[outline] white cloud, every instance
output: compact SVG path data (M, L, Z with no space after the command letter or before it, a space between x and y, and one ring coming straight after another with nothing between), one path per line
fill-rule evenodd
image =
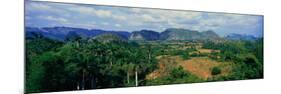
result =
M68 20L64 18L57 17L49 16L38 16L39 19L42 19L52 21L61 22L59 23L64 23L68 22Z
M105 22L100 23L103 25L109 25L109 23Z
M148 9L133 9L135 8L131 9L131 11L136 12L137 10L137 13L146 14L151 16L155 18L158 18L159 21L166 21L170 20L168 21L175 20L187 20L197 18L201 16L201 13L199 12L191 12L181 11L165 10Z
M68 9L71 11L73 11L84 14L91 14L95 13L96 10L94 8L81 6L76 6L78 7L72 7Z
M215 31L216 30L227 30L222 32L232 31L236 31L240 30L244 28L256 28L260 25L260 21L259 16L243 15L235 14L213 13L204 12L188 11L163 10L155 9L128 8L122 8L103 6L96 6L72 4L48 3L42 3L34 2L30 3L26 6L27 14L35 12L35 16L26 17L26 19L30 19L31 17L35 17L40 16L40 19L59 22L61 24L68 26L79 26L89 28L95 28L116 29L120 29L124 30L131 31L142 29L150 29L158 31L162 31L166 28L181 28L192 29L202 31L211 29ZM95 23L89 23L91 22L97 22Z
M123 15L117 15L113 14L112 17L114 19L123 21L127 20L125 16Z
M185 28L192 23L195 23L190 21L193 21L199 19L202 17L202 13L198 12L190 12L182 11L164 10L148 9L132 8L131 8L127 10L131 11L130 12L130 14L125 15L126 17L128 19L133 21L131 22L126 22L131 26L149 26L147 25L153 26L162 27L166 26L178 28ZM185 22L187 22L186 23L182 23ZM189 21L189 24L186 24L188 23Z
M139 17L142 21L149 22L157 22L158 20L154 18L150 15L146 14L144 14Z
M78 12L82 14L83 15L87 15L91 16L95 15L102 18L107 17L111 17L112 14L111 11L108 10L96 9L92 7L78 6L76 7L71 8L68 10Z
M65 14L66 14L66 11L60 8L56 8L59 6L52 5L56 3L50 3L36 2L27 2L26 4L26 8L25 8L27 12L39 12L50 13Z
M216 30L214 31L221 29L227 30L222 32L228 32L228 30L232 31L240 31L243 29L250 28L254 28L259 22L258 16L243 15L237 14L232 14L214 13L210 13L206 12L201 14L203 15L205 15L205 17L201 17L193 18L194 19L199 23L195 24L194 24L190 26L186 25L189 28L201 31L210 30Z
M71 11L79 12L81 15L96 16L102 18L110 18L116 20L125 21L126 19L127 14L113 14L113 11L111 10L99 9L95 9L97 8L91 7L80 6L76 5L78 6L68 9Z
M102 17L110 17L112 15L111 11L103 10L96 10L95 13L97 16Z
M122 25L120 24L116 24L113 26L118 27L122 27Z
M207 23L214 23L225 26L237 26L246 27L250 27L255 24L258 23L259 17L257 16L246 15L234 14L230 14L214 13L208 13L209 19L205 19L206 21L204 22L210 21Z
M27 9L31 9L42 10L50 10L51 8L51 6L46 5L48 4L36 3L28 3L27 6L28 6Z

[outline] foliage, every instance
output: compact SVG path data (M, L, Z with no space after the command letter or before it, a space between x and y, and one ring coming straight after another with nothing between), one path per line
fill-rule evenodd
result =
M184 68L180 66L180 67L172 69L170 73L170 76L173 78L182 78L186 76L188 76L190 75L183 70L183 69Z
M169 71L169 75L164 76L159 78L157 78L153 80L148 80L146 83L146 85L159 85L170 84L185 83L190 83L199 82L203 81L203 80L199 78L195 75L194 75L189 72L184 70L183 67L179 66L181 67L176 67L172 69Z
M174 45L167 42L152 43L146 42L143 43L134 41L115 40L113 37L111 41L103 41L92 39L82 39L74 33L69 35L66 41L62 42L45 38L39 35L37 37L31 38L26 40L26 93L35 92L50 91L94 89L99 88L118 87L135 86L135 72L137 72L138 80L139 85L155 85L166 84L185 83L202 82L206 80L200 78L181 67L175 66L169 66L166 70L167 74L152 80L146 79L146 76L150 73L158 69L158 62L156 57L165 55L174 56L180 56L186 60L195 57L204 57L208 56L215 60L226 62L234 62L235 64L232 69L231 73L227 76L220 76L210 81L223 80L252 79L263 77L263 44L262 40L252 41L225 41L221 42L203 41L203 48L207 49L220 50L220 52L213 52L209 54L189 54L197 50L193 44L190 48L185 48L181 45ZM212 75L218 75L223 71L219 68L215 67L211 69ZM167 62L174 64L174 60L168 60Z
M144 79L146 74L150 72L156 68L156 60L154 60L154 56L148 57L147 53L148 48L141 49L138 45L127 43L120 41L101 42L94 40L86 40L78 38L74 38L76 39L65 43L59 47L55 46L57 42L53 40L35 39L29 40L27 44L28 45L27 49L28 53L27 60L28 67L27 68L27 81L26 85L27 87L27 92L56 91L64 90L87 89L98 88L115 87L126 86L126 80L130 80L133 72L138 71L140 80ZM46 45L51 45L49 46L35 46L46 41L50 41L49 44L43 44ZM39 47L52 47L45 50ZM129 75L129 79L127 79L127 75ZM35 56L28 56L33 55Z
M211 71L212 76L213 75L217 75L221 73L221 69L218 67L213 67Z

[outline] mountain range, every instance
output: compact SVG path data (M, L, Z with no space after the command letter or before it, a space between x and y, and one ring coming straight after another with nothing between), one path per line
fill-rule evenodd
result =
M177 28L170 28L168 29L167 29L163 32L161 33L160 38L162 40L199 40L214 39L219 39L220 37L215 32L210 30L208 31L199 32L194 30L187 29Z
M61 41L65 41L70 38L75 36L79 36L83 38L92 38L104 36L108 37L112 36L113 37L115 36L122 39L123 40L143 40L147 41L164 40L213 40L222 39L218 34L211 30L199 32L199 31L187 29L179 28L169 28L165 30L162 32L158 32L151 30L143 30L130 32L126 31L117 31L97 29L85 29L81 28L63 27L45 27L41 28L33 27L25 27L25 33L27 38L32 38L36 36L33 34L39 34L45 37L52 39ZM232 34L227 36L226 35L225 39L236 40L251 40L256 39L256 37L249 35Z
M43 35L45 37L52 39L63 41L67 39L67 36L79 35L80 37L85 38L90 38L94 37L98 35L105 34L114 34L119 36L127 40L130 35L130 33L125 31L109 31L98 29L85 29L81 28L63 27L46 27L42 28L32 27L26 27L25 30L27 39L28 37L30 38L35 37L31 34L36 33Z
M256 37L251 35L239 34L235 34L233 33L228 35L224 38L230 40L244 40L253 41L259 39Z

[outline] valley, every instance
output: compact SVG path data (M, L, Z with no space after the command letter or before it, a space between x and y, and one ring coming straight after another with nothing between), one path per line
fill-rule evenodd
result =
M100 89L105 88L128 87L175 84L206 82L236 80L263 78L263 38L255 38L241 35L236 38L231 39L218 36L214 31L205 31L201 32L187 29L167 29L160 33L148 30L135 31L131 33L122 31L122 32L115 31L91 30L63 27L55 27L53 28L43 28L39 29L31 28L26 28L26 76L27 81L26 85L34 88L28 88L29 92L71 90Z

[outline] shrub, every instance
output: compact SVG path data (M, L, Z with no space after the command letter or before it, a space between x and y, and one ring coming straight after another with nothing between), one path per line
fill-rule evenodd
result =
M184 68L180 66L180 67L172 69L171 73L171 77L174 78L183 78L184 76L188 76L188 72L187 74L184 69L182 69Z
M213 67L211 73L213 75L217 75L221 73L221 69L218 67Z

